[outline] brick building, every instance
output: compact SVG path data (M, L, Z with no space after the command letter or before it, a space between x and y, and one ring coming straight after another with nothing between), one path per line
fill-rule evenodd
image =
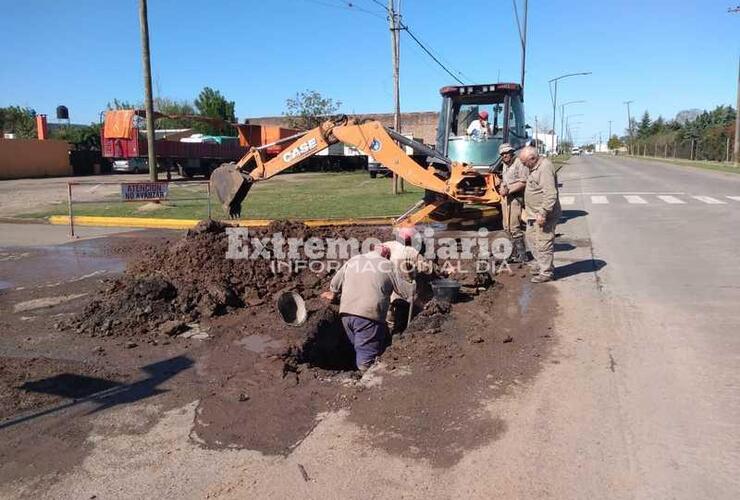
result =
M401 114L401 129L403 134L410 134L417 138L422 139L425 144L435 145L436 141L436 133L438 122L439 112L410 112ZM248 122L252 124L270 125L288 127L288 122L285 116L274 116L272 117L263 117L247 118ZM360 120L369 119L380 121L385 127L393 128L394 116L392 113L380 113L378 114L359 114L351 116Z

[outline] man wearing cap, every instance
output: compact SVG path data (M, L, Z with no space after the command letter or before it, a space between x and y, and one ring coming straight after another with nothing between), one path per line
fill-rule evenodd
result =
M511 240L513 247L512 262L526 262L526 247L524 241L524 232L521 226L521 217L524 206L524 197L526 184L529 171L515 155L515 149L508 143L503 143L499 148L499 152L502 159L502 175L498 190L499 194L503 197L502 202L502 215L503 225Z
M551 281L554 277L554 243L555 229L561 213L557 183L557 177L552 163L546 158L540 157L535 147L528 146L524 148L520 154L520 160L529 170L525 192L525 200L527 224L526 234L536 261L530 268L536 275L530 280L535 283Z
M390 261L391 252L388 247L379 244L373 251L351 257L337 272L330 284L330 290L320 295L324 300L332 301L341 292L339 312L345 331L355 350L357 368L362 372L366 371L377 357L382 353L387 343L387 328L386 319L391 294L395 292L402 297L408 297L407 287L398 279L394 266Z
M468 136L477 137L483 137L487 136L492 135L491 128L488 119L489 115L487 111L483 110L478 113L478 119L471 122L466 131Z

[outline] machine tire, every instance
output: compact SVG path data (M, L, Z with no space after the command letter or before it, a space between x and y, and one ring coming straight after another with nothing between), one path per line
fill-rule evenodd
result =
M178 172L181 177L186 179L190 179L193 177L192 176L182 165L178 164Z
M373 171L369 172L369 174L370 178L374 179L377 178L377 172Z

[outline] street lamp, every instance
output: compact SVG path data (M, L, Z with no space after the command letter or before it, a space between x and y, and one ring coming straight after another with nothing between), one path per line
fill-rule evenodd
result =
M573 125L575 123L570 123L568 119L581 116L585 116L584 115L583 113L579 113L577 114L572 114L567 116L565 120L565 128L561 127L561 131L570 129L569 128L569 126ZM580 123L582 122L577 122Z
M571 101L564 103L560 106L561 114L561 131L565 130L564 129L563 121L564 119L565 107L569 105L574 104L586 103L586 101L584 100L574 100L576 101Z
M591 72L582 72L576 73L566 74L559 76L548 81L548 83L552 101L553 101L553 113L552 130L553 134L552 139L552 147L554 152L555 146L555 124L557 108L557 95L558 81L565 78L576 76L584 76L592 74ZM553 90L553 81L554 83L554 93Z

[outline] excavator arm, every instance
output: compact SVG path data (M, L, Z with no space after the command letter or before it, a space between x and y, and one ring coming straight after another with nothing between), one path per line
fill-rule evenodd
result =
M339 142L349 145L372 157L408 182L418 187L444 195L444 199L456 201L490 204L500 201L494 187L494 177L490 174L480 174L459 163L449 162L448 179L439 178L434 168L425 168L418 164L401 149L381 123L373 120L359 125L345 117L337 121L328 121L300 136L275 158L265 161L263 157L262 148L253 148L235 164L224 164L212 173L211 184L231 217L239 217L242 203L254 183L267 179L299 163L325 149L331 144ZM421 213L428 212L422 208Z

